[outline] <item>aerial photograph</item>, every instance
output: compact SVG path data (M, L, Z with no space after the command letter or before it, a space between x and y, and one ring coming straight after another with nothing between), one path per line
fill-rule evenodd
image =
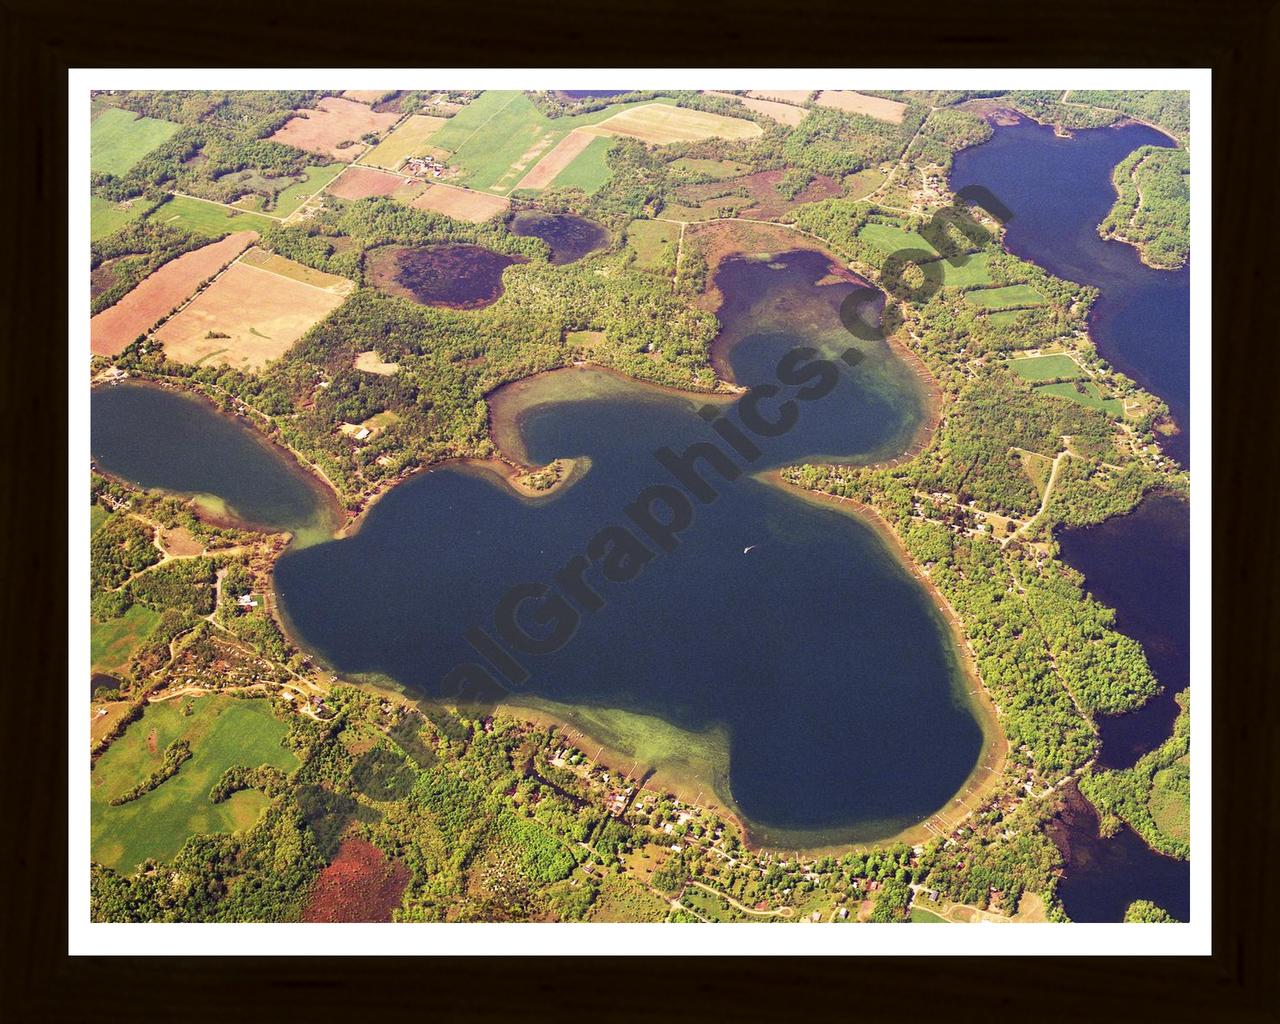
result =
M455 89L437 72L394 89L91 89L70 97L91 173L84 231L70 258L90 302L71 364L88 423L87 695L73 672L72 726L88 730L88 770L72 767L90 859L73 859L71 884L87 886L88 923L591 923L828 924L1006 924L1191 923L1191 145L1190 90L699 89Z

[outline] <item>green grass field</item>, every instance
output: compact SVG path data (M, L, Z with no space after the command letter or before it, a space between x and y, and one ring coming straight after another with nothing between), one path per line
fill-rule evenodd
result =
M1011 359L1006 365L1024 380L1034 382L1066 378L1076 378L1082 375L1081 367L1070 356L1063 354L1024 357Z
M1179 772L1176 767L1157 772L1153 779L1153 786L1149 802L1149 808L1155 825L1164 835L1183 843L1190 842L1190 817L1189 796L1176 785ZM1187 762L1185 755L1182 762Z
M90 507L90 535L92 536L97 530L99 526L109 518L109 513L102 505L95 502Z
M253 212L236 213L221 205L183 196L176 196L159 207L147 219L164 223L186 230L213 237L236 231L249 230L261 231L280 222Z
M913 923L948 923L945 919L925 909L916 907L910 908L910 921Z
M1012 310L1002 310L991 312L985 317L986 321L999 326L1004 326L1017 321L1025 315L1026 310L1018 309Z
M151 205L147 200L140 198L126 203L120 204L95 196L90 199L90 218L91 240L95 241L114 233L138 217Z
M616 140L609 137L601 137L595 139L566 167L552 180L551 188L577 187L589 194L594 193L608 181L611 172L607 164L607 154Z
M921 249L927 252L936 251L920 233L889 224L879 223L868 223L862 227L857 236L861 240L887 253L891 253L904 249Z
M962 265L957 266L945 259L939 261L943 269L943 285L949 287L967 287L990 284L992 280L988 265L988 253L983 252L969 256Z
M181 128L177 123L152 118L140 117L132 112L117 108L100 106L91 122L91 170L122 176L143 157L169 138Z
M996 309L1042 305L1046 302L1045 297L1026 284L1012 285L966 292L965 299L970 303L983 309Z
M879 188L884 182L887 176L884 172L876 168L866 168L845 177L842 184L847 198L856 199L864 197Z
M91 776L91 845L93 860L128 873L147 858L170 861L190 835L245 830L255 822L268 802L258 791L244 791L217 805L210 802L208 793L227 768L237 764L250 765L271 764L287 771L297 766L295 755L280 743L287 730L286 724L274 718L266 701L213 696L191 700L192 715L183 716L181 699L148 706L141 719L133 723L99 760ZM193 757L182 765L178 773L138 799L113 808L109 799L131 789L160 765L166 746L179 738L189 741Z
M678 242L680 231L680 225L661 221L635 220L626 229L626 246L637 254L637 265L644 268L653 268L661 265L667 253L674 250Z
M449 163L463 172L458 184L498 195L507 195L540 158L573 129L597 123L634 104L619 104L586 114L572 117L548 118L520 91L487 91L469 103L431 137L431 145L450 153Z
M1086 407L1098 409L1115 418L1121 418L1123 414L1123 403L1118 399L1104 399L1097 386L1091 382L1064 383L1038 386L1036 390L1040 393L1068 399ZM1083 388L1083 392L1076 389Z
M679 158L668 165L672 172L690 171L706 175L714 180L724 180L748 174L753 168L749 165L734 161L699 158Z
M115 673L126 668L133 654L149 636L160 618L160 613L135 603L119 618L104 622L91 622L91 667L94 672Z

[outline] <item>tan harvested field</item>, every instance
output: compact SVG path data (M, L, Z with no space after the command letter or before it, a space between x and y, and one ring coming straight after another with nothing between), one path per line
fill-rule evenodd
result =
M297 110L297 115L271 136L272 140L345 162L352 162L365 149L359 140L365 133L385 131L398 121L399 115L390 112L376 113L368 105L339 97L330 96L320 100L316 109ZM344 147L339 145L344 142L355 143Z
M766 116L780 123L790 126L798 125L809 111L801 107L786 103L716 91L708 91L707 95L718 96L739 101L748 109Z
M357 354L354 364L355 369L375 374L387 376L395 374L399 369L399 363L390 363L382 361L375 350L369 350Z
M428 186L426 191L410 204L413 208L442 214L456 219L477 223L490 219L506 211L510 204L507 199L466 189L436 184Z
M355 286L353 281L316 271L278 256L265 253L254 261L239 260L157 333L168 357L174 361L193 364L210 361L252 371L283 355L314 324L338 307Z
M808 101L809 97L813 95L813 90L749 90L747 96L754 98L768 100L774 100L786 103L802 105Z
M440 151L434 149L427 144L436 131L447 122L446 118L415 114L408 118L360 160L361 164L395 170L410 156L439 155Z
M891 123L901 123L906 109L906 104L900 102L865 95L855 91L836 90L821 92L816 100L816 104L848 112L862 114Z
M593 126L578 130L597 135L622 135L637 138L647 143L661 145L682 141L695 141L715 137L734 139L754 138L762 134L760 126L748 120L656 103L627 108Z
M361 166L350 166L339 174L327 187L329 193L344 199L356 200L373 196L390 196L410 184L403 177L383 171Z
M114 305L94 316L91 321L91 352L100 355L116 355L193 294L200 284L215 274L238 255L258 237L255 231L233 233L221 240L184 254L160 267Z
M381 99L388 94L389 90L346 90L341 94L343 98L371 105L376 103Z
M538 189L546 188L555 178L564 169L599 136L581 129L575 129L566 136L535 165L516 186L517 188Z

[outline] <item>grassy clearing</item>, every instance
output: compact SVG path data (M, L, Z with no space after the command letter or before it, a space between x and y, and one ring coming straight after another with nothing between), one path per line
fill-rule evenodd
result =
M1043 498L1052 470L1052 459L1046 456L1026 451L1019 451L1019 456L1023 470L1036 488L1041 498Z
M680 232L680 225L659 221L635 220L626 229L626 247L636 253L637 265L643 268L653 268L662 266L666 262L668 253L673 252L678 243Z
M91 240L95 241L114 233L141 215L151 205L144 199L137 199L123 203L117 203L95 196L90 198L90 230Z
M90 535L93 535L101 524L106 521L110 514L102 505L96 503L90 506Z
M964 299L973 305L986 309L1000 309L1044 305L1047 299L1029 285L1023 284L1012 285L966 292Z
M1024 316L1026 311L1021 309L1013 310L1002 310L989 313L986 317L987 321L993 324L1004 326L1015 322Z
M945 919L927 910L917 907L910 908L910 921L913 923L948 923Z
M95 112L91 125L91 170L122 176L142 158L178 131L180 126L173 122L139 116L130 111L112 107L104 107Z
M183 196L175 196L154 211L148 219L212 237L216 237L231 232L247 230L262 231L279 221L251 212L236 212L217 204Z
M594 139L579 155L553 179L552 188L578 187L588 194L594 193L608 181L611 173L606 158L614 140L606 137Z
M1039 393L1067 399L1089 408L1098 409L1115 418L1123 417L1123 404L1119 399L1103 397L1096 385L1091 382L1077 381L1073 382L1038 386L1036 389Z
M1067 378L1076 378L1082 375L1081 367L1069 356L1064 354L1051 354L1053 355L1032 356L1011 359L1007 364L1022 380L1034 382Z
M935 252L933 246L918 232L887 223L867 223L858 233L857 238L887 253L891 253L905 249L921 249L927 252Z
M1190 843L1190 802L1188 792L1178 784L1179 772L1171 767L1157 772L1153 779L1153 787L1149 802L1149 807L1154 823L1161 833L1179 842ZM1189 760L1185 755L1180 761L1180 765L1184 766Z
M842 183L847 198L854 199L860 199L873 192L883 184L887 177L887 173L877 168L866 168L845 177Z
M728 160L689 158L681 158L672 162L669 167L672 172L686 171L706 175L713 180L721 181L745 175L751 172L752 168L750 165Z
M160 619L160 613L135 603L119 618L104 622L91 623L91 669L96 672L114 673L122 671L126 668L133 654L148 637Z
M147 858L170 860L191 835L243 830L254 824L268 800L256 791L240 792L221 804L211 804L208 793L226 769L236 764L251 765L270 764L287 771L297 766L296 757L280 743L288 727L272 716L268 702L215 696L149 705L141 719L131 725L100 759L91 776L91 847L94 860L128 873ZM137 799L113 808L110 799L131 789L160 765L167 745L182 738L191 744L192 756L173 777ZM181 713L184 706L192 708L189 716Z
M967 287L990 284L992 280L988 264L989 254L984 252L969 256L962 265L954 265L946 259L938 261L943 269L943 285L949 287Z

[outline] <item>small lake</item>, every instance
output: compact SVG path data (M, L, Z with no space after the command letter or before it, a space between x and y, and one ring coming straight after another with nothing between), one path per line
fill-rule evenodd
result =
M462 309L478 308L492 304L503 294L502 273L507 267L524 260L502 254L481 246L466 244L447 244L423 246L383 246L367 255L366 275L370 283L382 291L426 305Z
M590 253L608 247L610 234L602 225L587 218L569 214L550 214L538 211L526 210L515 214L508 224L509 231L518 236L539 238L546 242L551 249L550 262L558 266L574 262Z
M1169 737L1179 709L1173 696L1190 685L1190 513L1187 501L1166 495L1147 498L1131 513L1088 528L1060 531L1057 535L1063 559L1085 575L1087 589L1102 603L1116 610L1116 629L1142 643L1151 667L1164 690L1135 713L1099 718L1102 746L1098 764L1107 768L1129 768L1141 755L1161 745Z
M247 424L217 409L210 402L186 393L141 382L125 382L91 390L91 451L99 468L143 488L164 490L198 498L210 513L259 529L294 532L301 542L328 535L338 522L338 512L324 488L278 447L268 442Z
M698 787L743 816L753 839L771 846L813 846L884 838L944 807L974 770L986 742L947 628L935 604L873 528L843 512L744 474L731 482L700 462L715 499L692 502L692 518L670 554L651 541L634 578L606 577L595 560L583 576L604 606L574 598L577 632L554 653L518 656L530 677L511 691L563 707L621 710L648 725L623 737L638 775L668 758L659 740L677 730L679 756ZM708 399L644 385L598 370L578 368L541 375L494 399L495 435L530 465L586 456L591 468L570 486L546 498L522 499L486 471L445 466L402 483L376 504L353 536L284 555L275 572L278 597L296 635L343 673L378 673L426 696L441 692L441 679L452 667L478 658L463 636L474 626L501 636L494 610L511 586L527 583L561 586L557 574L607 527L630 523L623 509L648 487L675 482L654 454L720 438L699 413ZM833 355L855 343L839 324L839 306L854 284L830 280L830 264L819 253L797 252L763 260L735 259L720 265L715 281L727 298L723 327L733 346L720 353L741 383L768 382L783 355L801 342ZM753 438L761 450L752 470L785 464L802 455L879 458L907 447L928 411L916 376L880 343L855 342L865 358L840 370L830 393L805 405L794 428L784 435ZM546 635L548 604L526 606L522 629ZM742 423L741 402L714 402L730 423Z
M1121 922L1129 904L1140 899L1150 900L1184 923L1190 920L1190 863L1155 853L1131 828L1124 826L1113 836L1105 839L1098 837L1098 814L1073 784L1066 788L1066 808L1049 826L1049 833L1063 854L1067 866L1057 890L1068 916L1075 922Z
M976 184L988 188L1014 215L1007 225L1005 243L1010 252L1040 265L1058 277L1099 288L1100 296L1091 310L1089 326L1100 355L1167 404L1181 432L1161 439L1162 448L1186 467L1190 461L1189 266L1174 272L1145 267L1133 245L1101 238L1096 231L1116 199L1111 172L1126 155L1142 145L1173 147L1173 140L1157 130L1141 124L1073 131L1070 138L1059 138L1051 128L1023 118L1013 125L995 125L992 139L956 154L950 180L953 190Z

